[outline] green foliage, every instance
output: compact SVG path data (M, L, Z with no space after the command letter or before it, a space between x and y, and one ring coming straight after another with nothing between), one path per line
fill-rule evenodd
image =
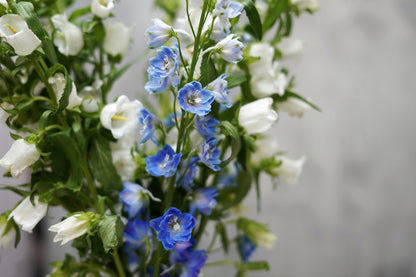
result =
M104 249L107 253L108 251L117 249L122 243L122 238L124 227L119 217L115 215L110 216L106 215L102 217L98 223L98 233L102 240Z

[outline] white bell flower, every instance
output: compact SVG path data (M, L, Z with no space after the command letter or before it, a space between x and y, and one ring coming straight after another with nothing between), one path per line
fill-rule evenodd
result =
M19 177L26 168L30 166L34 163L40 158L40 154L37 149L35 144L31 144L27 143L24 139L19 139L14 142L9 150L3 157L0 161L0 166L10 171L13 177Z
M4 102L0 104L0 121L2 122L6 122L7 118L11 115L9 113L4 110L10 110L14 108L15 107L11 104L6 102Z
M5 38L7 41L13 48L16 54L23 56L31 54L41 43L39 39L29 28L26 22L20 15L12 14L7 14L0 17L0 36Z
M56 96L58 102L60 100L64 92L64 91L66 85L66 81L65 76L61 73L57 73L53 76L48 79L49 84L51 84ZM82 100L77 94L77 90L74 82L72 82L72 89L68 99L68 104L66 108L71 109L81 104Z
M52 22L56 30L54 36L54 43L58 48L59 51L66 56L71 55L76 55L80 52L84 45L83 35L81 29L72 23L68 21L67 17L63 14L57 14L51 17Z
M131 181L137 166L131 154L131 150L134 146L136 136L134 132L127 134L121 138L115 143L111 143L112 156L112 160L115 167L123 182L124 181Z
M104 22L105 32L105 37L103 47L105 52L106 52L113 56L121 55L124 56L127 52L130 42L131 28L127 27L123 23L119 22L113 24L108 22Z
M239 124L246 129L247 134L262 133L270 129L274 122L278 119L278 115L272 108L273 100L269 97L263 98L250 103L246 104L240 108L238 119Z
M274 169L273 173L280 175L278 176L284 178L287 184L292 185L296 184L298 178L302 171L306 158L307 157L303 156L297 160L293 160L288 158L284 156L278 156L274 159L281 161L281 165L278 167Z
M101 101L98 92L102 85L103 85L103 81L99 79L97 79L93 82L92 86L87 86L82 89L79 93L80 97L82 98L82 102L81 107L83 111L91 113L96 112L99 110L99 104Z
M266 43L254 43L251 47L249 53L250 56L259 58L260 59L249 64L250 73L252 74L251 81L252 94L258 98L266 97L275 94L284 95L285 90L288 84L287 76L281 72L279 66L279 62L273 62L274 48L270 44Z
M316 0L291 0L291 2L292 4L297 6L301 11L308 10L309 10L312 12L313 12L317 11L320 7L320 3Z
M2 5L6 8L8 8L8 4L6 0L0 0L0 5Z
M57 233L53 240L55 242L61 241L61 245L63 245L70 241L83 235L87 233L89 228L89 219L82 216L82 214L77 214L67 218L59 223L54 225L50 226L48 230Z
M93 0L91 4L91 12L96 16L103 19L108 17L109 15L112 11L114 7L114 5L113 0Z
M103 126L111 131L114 137L118 139L122 137L126 134L134 131L138 126L139 122L138 117L140 109L144 107L141 102L137 100L131 101L124 94L118 98L116 102L108 104L103 108L100 115L100 119Z
M47 212L48 206L46 203L39 202L39 197L35 195L34 200L34 206L30 200L30 197L26 197L11 213L9 216L9 220L11 217L17 224L21 225L22 229L23 230L30 233L40 220L42 220L45 216Z
M286 101L282 102L278 102L276 105L278 111L282 111L288 113L291 117L297 116L298 118L302 118L304 113L310 110L311 110L311 106L303 101L299 99L291 97L286 100Z
M9 248L10 245L14 238L15 238L16 232L14 228L10 228L5 234L6 229L8 225L7 216L6 217L4 213L0 218L0 247L5 248Z
M268 137L266 138L258 139L255 141L256 151L253 152L251 156L253 163L258 164L260 163L262 159L270 158L274 156L278 151L278 144L277 140L272 137Z
M282 38L280 42L276 45L283 57L292 58L298 57L302 54L304 46L304 42L302 40L288 37L289 38Z

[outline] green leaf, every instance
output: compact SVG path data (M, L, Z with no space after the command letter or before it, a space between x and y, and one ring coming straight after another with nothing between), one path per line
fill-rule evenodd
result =
M109 190L122 190L122 181L115 168L112 161L112 155L110 145L108 141L103 137L97 133L93 136L89 150L88 160L89 166L95 179L102 185L104 189Z
M222 222L218 222L216 226L216 230L219 234L221 239L222 245L225 253L228 253L229 245L228 237L227 234L225 226Z
M242 3L246 12L253 34L257 40L261 40L263 36L263 31L262 24L259 13L258 12L255 6L255 3L251 0L243 0Z
M267 31L271 28L272 28L276 21L280 16L281 14L288 5L288 0L278 0L274 1L271 1L270 4L269 8L267 11L265 18L263 22L263 34Z
M200 70L201 68L201 85L204 87L214 80L215 80L218 75L215 65L212 59L208 59L210 55L208 53L204 55L202 60Z
M89 6L86 7L78 9L73 12L72 13L69 18L68 20L70 21L74 21L77 18L86 14L89 14L91 11L91 7Z
M233 74L227 78L227 84L228 82L227 88L230 89L239 86L246 81L247 81L247 77L244 72L240 72Z
M67 130L52 134L46 138L46 143L47 147L46 152L51 152L50 157L52 161L52 169L56 176L61 179L65 183L65 187L74 191L79 191L83 184L83 174L81 164L82 157L77 146L74 141L71 137L71 132L69 128Z
M122 242L124 227L119 217L115 215L110 216L106 215L98 222L98 231L103 243L104 251L108 252L117 248Z
M231 140L231 154L229 158L221 163L220 167L223 167L233 160L239 153L241 149L241 139L238 130L233 124L228 121L222 121L219 125L222 129L223 130L223 134L230 138Z
M320 112L321 112L321 109L317 106L309 101L303 97L295 93L290 91L286 91L285 94L285 96L289 97L293 97L298 99L304 102L309 105L314 109Z
M39 130L43 130L45 129L47 125L48 119L50 115L53 111L51 110L46 110L46 112L45 110L39 120L39 125L38 123Z

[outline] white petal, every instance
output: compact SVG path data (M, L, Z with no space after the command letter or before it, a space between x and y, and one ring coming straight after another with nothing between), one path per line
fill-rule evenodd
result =
M16 223L22 226L22 230L26 231L31 233L33 229L42 218L46 215L47 211L48 205L44 203L38 201L38 196L35 196L34 200L35 206L33 206L31 202L29 197L25 198L11 213L8 219L13 218Z
M38 160L40 156L40 154L37 150L35 145L27 143L24 139L20 139L15 141L12 145L10 149L3 157L0 161L0 166L11 170L12 177L16 177L20 176L24 169L28 167Z

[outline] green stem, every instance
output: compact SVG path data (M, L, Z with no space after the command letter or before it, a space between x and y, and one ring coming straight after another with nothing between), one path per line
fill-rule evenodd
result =
M118 276L121 277L126 277L123 266L122 264L119 256L117 250L115 250L114 253L113 258L116 265L117 270L118 272Z
M207 263L206 262L205 267L213 266L224 265L230 265L234 266L238 268L239 267L239 263L234 261L228 260L223 260L214 262Z
M91 192L93 198L94 204L96 210L97 212L99 207L98 202L98 194L95 187L92 175L90 172L86 159L83 162L83 166L82 166L84 174L86 178L90 192Z
M194 45L193 54L190 71L190 75L188 77L188 82L190 82L193 80L193 76L197 62L199 56L199 52L201 48L199 44L200 44L200 41L203 28L205 21L205 16L208 6L208 1L204 1L203 7L202 8L201 15L199 23L197 35L195 39Z
M208 220L206 216L202 216L202 219L197 232L195 236L196 244L197 246L199 242L203 233L208 222Z
M179 49L180 58L182 62L184 68L188 77L189 77L189 72L184 60L181 48L181 43L178 35L175 32L175 35L174 35L177 40L178 44L178 51Z

